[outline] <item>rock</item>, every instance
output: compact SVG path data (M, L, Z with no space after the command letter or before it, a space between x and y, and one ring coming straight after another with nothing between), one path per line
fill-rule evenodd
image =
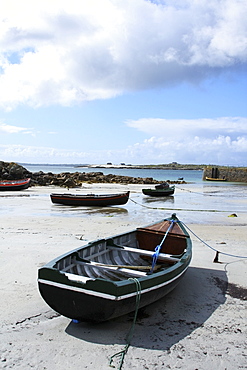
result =
M22 179L24 176L24 168L21 166L17 164L12 164L14 165L10 166L9 171L9 176L14 179Z
M42 171L32 173L30 172L22 166L12 162L11 163L0 161L0 179L19 179L27 177L30 177L32 180L31 186L39 185L40 186L47 186L51 185L70 188L81 187L83 183L107 183L130 184L146 184L155 185L165 181L159 181L155 180L151 177L143 178L137 177L123 176L111 174L105 175L101 172L91 172L87 173L83 172L74 172L76 173L65 172L58 174L54 174L51 172L45 173ZM169 184L177 183L181 184L186 182L183 181L171 181L167 180Z
M63 186L70 188L74 188L78 186L77 185L75 181L71 178L69 178L65 180L63 184Z

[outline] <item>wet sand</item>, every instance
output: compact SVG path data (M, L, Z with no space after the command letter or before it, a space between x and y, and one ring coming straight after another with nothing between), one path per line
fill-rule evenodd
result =
M143 198L140 185L130 185L126 187L131 191L131 199L125 206L100 209L67 207L52 205L49 198L50 192L68 192L62 188L33 187L21 192L12 192L0 193L0 215L1 291L1 368L38 369L109 369L109 357L124 348L133 317L129 315L104 323L96 325L81 323L76 325L68 319L57 314L47 306L40 296L37 287L37 269L55 257L90 241L102 237L112 235L154 222L168 216L175 210L180 219L196 234L191 235L193 243L193 260L187 273L176 289L163 299L139 311L138 317L130 347L126 355L122 369L217 369L247 369L246 329L247 269L247 260L222 254L218 255L220 263L214 263L215 252L199 240L197 236L214 249L237 256L246 256L247 224L247 214L244 210L245 199L237 198L234 202L223 197L212 200L207 209L200 210L201 194L196 195L196 186L191 199L186 202L184 209L190 207L196 211L180 210L183 204L184 190L177 189L173 200L167 200L164 204ZM123 185L95 185L86 185L80 192L113 192L125 190ZM220 212L211 212L214 204L218 206L222 205ZM233 211L238 217L229 217ZM116 359L113 364L118 368L118 363Z

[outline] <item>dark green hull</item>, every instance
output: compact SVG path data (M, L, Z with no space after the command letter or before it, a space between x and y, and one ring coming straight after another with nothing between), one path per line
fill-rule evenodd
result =
M129 288L131 297L126 296L117 300L115 296L111 298L92 295L88 292L70 290L67 286L64 288L43 284L39 281L39 286L40 292L45 301L47 301L50 307L57 312L66 317L80 321L95 322L107 321L107 320L127 314L135 310L136 304L136 286L134 282L129 283ZM176 279L172 281L167 281L167 285L162 285L159 289L156 285L155 291L142 291L139 308L144 307L162 298L175 288L180 281L186 270L184 270L182 274L176 277Z
M154 197L161 197L173 195L175 191L175 187L174 186L166 189L142 189L143 194L146 195Z
M155 231L155 224L150 226L154 230L141 228L128 233L115 236L107 239L99 240L61 256L39 269L38 276L38 282L40 293L49 306L62 315L80 321L92 321L96 322L103 321L126 314L135 310L137 291L136 279L138 279L141 289L140 308L158 300L170 292L179 282L188 268L192 254L192 247L190 238L178 221L175 227L181 230L180 235L171 232L165 240L161 255L169 256L158 262L161 266L160 270L151 274L135 270L129 270L121 267L129 264L136 267L141 264L146 268L150 265L150 260L138 253L122 252L121 245L126 245L129 240L129 245L134 246L134 240L139 238L139 242L143 239L142 231L146 236L150 232L148 244L152 244L152 238L160 239L165 235ZM172 242L174 246L175 263L166 250L172 250ZM182 243L183 252L178 256L179 244ZM112 269L112 265L119 265L119 269ZM99 261L96 266L89 261ZM110 247L115 244L118 247ZM99 266L101 264L106 267Z

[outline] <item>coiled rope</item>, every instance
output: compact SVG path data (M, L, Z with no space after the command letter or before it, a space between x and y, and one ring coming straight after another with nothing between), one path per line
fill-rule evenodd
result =
M136 304L134 318L129 332L127 336L126 343L126 344L123 350L120 351L111 356L109 362L109 366L115 368L115 367L116 366L112 365L113 361L114 358L118 356L120 357L120 361L119 365L118 370L121 370L124 360L126 354L130 345L131 340L133 336L134 329L137 317L137 315L139 307L141 295L141 286L139 280L136 278L130 278L127 280L132 280L135 282L136 286L136 293L137 291L136 298Z

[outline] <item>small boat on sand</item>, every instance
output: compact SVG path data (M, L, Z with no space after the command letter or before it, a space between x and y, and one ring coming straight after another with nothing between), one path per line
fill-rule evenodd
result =
M156 185L154 189L151 188L147 189L142 189L143 194L146 195L154 197L161 197L166 196L173 195L175 191L175 185L171 186L167 183L162 183L164 184Z
M0 183L0 191L14 191L26 189L30 186L31 178L25 178L27 179L13 180L1 180Z
M134 311L136 306L136 299L140 294L140 302L139 307L143 307L152 303L168 294L181 280L189 266L192 255L192 244L189 235L174 213L171 218L166 219L145 227L141 227L128 232L103 239L96 240L56 258L38 270L38 285L41 296L52 309L64 316L78 321L95 322L105 321Z
M115 194L86 194L84 195L63 193L65 194L54 193L50 194L50 196L52 203L71 206L94 206L101 207L105 206L122 205L126 204L128 201L130 192Z

